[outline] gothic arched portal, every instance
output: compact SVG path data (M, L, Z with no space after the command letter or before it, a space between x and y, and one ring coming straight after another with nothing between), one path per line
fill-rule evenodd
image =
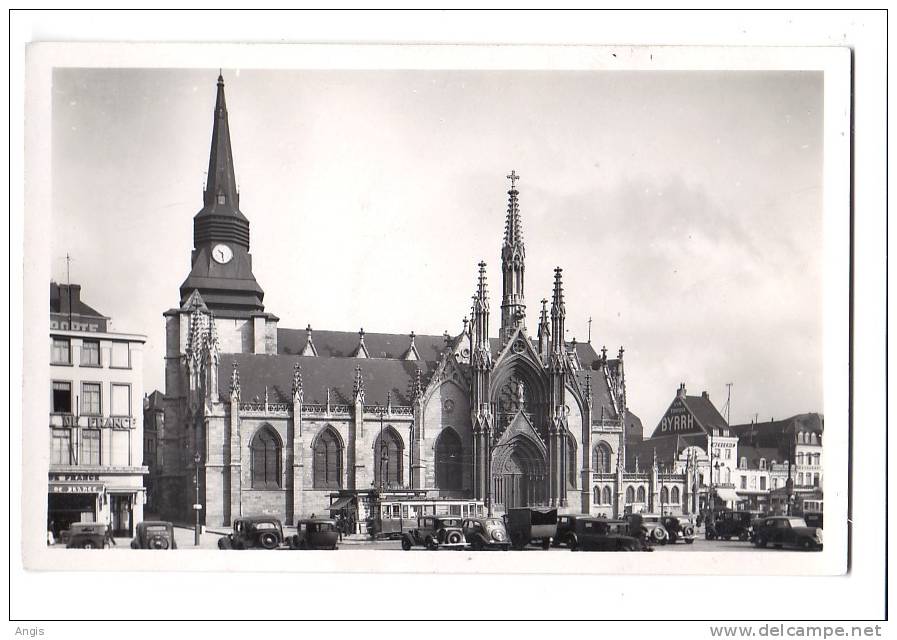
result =
M494 450L491 474L493 503L502 505L506 509L546 504L546 491L547 465L543 454L535 443L530 438L523 436L516 436L507 442L499 445Z

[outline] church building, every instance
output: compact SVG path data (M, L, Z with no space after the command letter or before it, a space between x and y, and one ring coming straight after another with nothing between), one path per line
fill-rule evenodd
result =
M585 343L565 341L566 304L562 268L555 268L553 290L534 314L528 312L525 296L525 256L517 174L512 170L501 253L502 273L500 313L493 314L484 261L475 272L473 304L456 335L426 335L283 328L264 304L264 291L253 276L249 220L242 211L236 186L223 79L219 75L207 180L201 209L195 217L191 271L181 286L178 306L165 312L166 346L164 417L167 435L164 465L153 480L160 511L166 518L191 519L197 492L206 526L227 526L240 515L272 514L290 524L313 513L324 514L339 493L406 490L427 496L481 501L498 513L515 506L550 505L562 511L616 515L624 512L626 390L622 347L615 359Z

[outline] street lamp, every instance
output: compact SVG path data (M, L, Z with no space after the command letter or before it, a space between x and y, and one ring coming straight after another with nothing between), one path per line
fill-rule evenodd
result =
M200 512L202 508L200 501L199 468L201 457L198 451L194 454L195 472L195 476L194 480L195 484L195 501L193 508L195 512L195 527L194 546L200 546Z

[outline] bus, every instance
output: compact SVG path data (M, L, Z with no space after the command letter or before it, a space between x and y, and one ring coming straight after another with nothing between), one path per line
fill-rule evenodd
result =
M376 538L400 539L403 533L415 528L419 516L433 515L437 516L476 517L483 517L486 513L484 501L455 498L430 498L420 495L392 495L385 493L380 495L371 509L372 513L368 521L368 533Z

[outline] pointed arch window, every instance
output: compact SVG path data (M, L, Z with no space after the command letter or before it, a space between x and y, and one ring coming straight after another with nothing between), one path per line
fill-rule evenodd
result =
M339 438L335 431L329 425L316 439L313 448L313 482L315 488L341 488L343 448Z
M282 446L279 437L271 427L266 425L260 428L253 437L250 444L251 487L255 489L281 489Z
M461 440L457 433L451 428L446 428L440 435L437 441L435 450L436 456L435 470L436 474L436 484L439 489L448 490L463 490L463 472L464 468L463 451Z
M601 494L600 487L596 486L595 486L593 490L593 503L596 504L601 504Z
M572 436L568 435L567 440L567 476L568 488L575 489L577 485L576 442Z
M635 502L635 491L633 487L629 486L626 490L626 504L630 504Z
M670 493L670 504L680 504L680 492L679 487L674 486Z
M636 501L640 503L646 502L646 491L643 486L639 486L637 490Z
M612 471L611 466L611 448L604 442L600 442L594 447L592 459L593 472L600 473L609 473Z
M603 496L602 497L602 502L608 505L612 504L612 495L610 486L605 486L602 491Z
M660 495L660 500L661 504L670 504L670 496L668 487L665 486L661 488Z
M377 438L374 448L374 482L376 487L382 486L386 488L402 486L403 472L403 444L401 439L392 427L387 427Z

